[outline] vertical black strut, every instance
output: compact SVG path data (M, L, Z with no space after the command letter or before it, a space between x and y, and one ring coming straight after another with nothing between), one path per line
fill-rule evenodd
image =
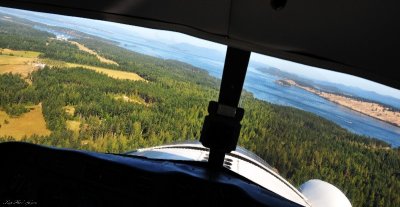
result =
M205 117L202 131L200 141L204 146L210 148L209 160L208 161L211 168L218 168L223 166L225 154L230 152L236 149L236 147L241 127L240 122L243 117L244 110L238 106L249 61L250 56L250 52L239 49L228 47L226 55L218 102L210 101L208 109L209 115Z

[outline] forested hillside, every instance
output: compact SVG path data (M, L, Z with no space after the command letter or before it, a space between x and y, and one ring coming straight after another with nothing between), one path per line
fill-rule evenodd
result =
M29 112L30 106L41 104L47 127L52 133L48 136L27 136L20 138L9 136L0 137L0 142L16 140L67 148L119 153L138 148L152 146L179 141L198 139L204 117L207 113L208 101L217 99L218 93L219 81L200 69L181 62L160 59L132 52L98 39L83 36L73 40L82 44L106 58L115 61L118 65L106 64L99 61L96 56L80 50L77 46L64 41L57 40L53 34L33 29L31 24L6 21L0 18L0 48L41 52L37 61L47 62L46 68L34 70L26 79L18 74L0 73L0 109L10 117L18 118ZM400 148L394 149L381 141L353 134L333 123L313 114L292 108L275 105L255 99L251 94L244 92L240 104L246 110L239 144L260 156L279 171L281 175L297 186L310 179L317 178L330 182L339 187L350 199L354 206L400 206ZM105 67L110 69L134 72L147 81L138 81L115 79L101 73L81 67L65 67L66 63ZM6 118L0 125L0 129L8 124ZM0 54L0 57L7 58L10 54Z

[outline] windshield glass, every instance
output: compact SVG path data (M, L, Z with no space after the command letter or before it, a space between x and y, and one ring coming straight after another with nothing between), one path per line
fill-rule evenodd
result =
M137 149L190 140L198 140L209 101L217 100L226 50L226 46L174 32L156 30L101 21L5 8L0 8L0 141L21 141L52 146L102 152L121 153ZM389 87L356 77L262 55L252 52L240 105L245 111L238 145L264 159L277 172L297 187L306 181L315 178L325 180L338 186L355 206L400 206L400 149L400 91Z

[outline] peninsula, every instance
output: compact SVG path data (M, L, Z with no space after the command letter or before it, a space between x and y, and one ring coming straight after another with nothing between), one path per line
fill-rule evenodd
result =
M330 101L353 110L369 116L399 127L400 127L400 111L396 111L389 108L381 104L370 101L361 100L356 97L351 97L323 91L310 87L301 85L293 80L287 79L283 79L276 82L281 85L288 86L294 86L315 94Z

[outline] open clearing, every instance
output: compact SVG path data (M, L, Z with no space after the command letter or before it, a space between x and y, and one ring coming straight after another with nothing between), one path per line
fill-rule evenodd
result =
M72 115L70 116L74 116L75 112L75 107L73 106L67 106L63 107L63 108L67 114Z
M40 64L37 57L38 57L40 53L36 52L28 51L18 51L6 49L0 49L0 74L8 73L19 74L21 74L25 79L28 75L28 74L40 68Z
M71 120L67 120L66 123L66 125L67 129L68 129L75 132L79 132L80 128L80 121Z
M31 58L37 58L40 54L40 52L28 51L21 50L17 51L18 50L2 49L0 47L0 54L6 55L10 55L22 57Z
M66 124L67 129L68 129L75 132L79 132L80 128L80 121L72 120L68 120L67 119ZM73 106L67 105L69 106L64 106L63 108L67 114L73 117L75 113L75 107Z
M41 54L39 52L29 51L18 51L6 49L0 49L2 55L0 55L0 74L9 73L17 74L21 74L25 79L28 75L28 74L44 66L42 62L52 66L61 67L81 67L87 69L93 70L97 72L105 74L110 77L117 79L121 79L137 81L147 81L141 77L137 73L116 70L100 67L79 64L71 63L67 63L67 62L48 59L40 59L36 58Z
M110 77L117 79L123 79L137 81L143 81L147 82L147 80L146 80L137 74L132 72L123 71L110 69L101 67L92 66L80 64L72 63L70 63L62 61L47 59L41 59L41 62L45 63L48 65L61 68L64 67L70 68L75 67L82 67L82 68L96 71L96 72L105 74Z
M145 100L138 96L129 96L129 97L126 95L114 95L114 98L117 100L121 100L125 102L128 102L142 105L146 106L150 106L150 104L145 102Z
M76 45L79 49L79 50L87 52L87 53L95 55L99 60L99 61L107 64L111 64L118 65L118 63L112 60L108 59L105 58L101 56L96 52L84 46L84 45L74 41L67 41L70 42L72 44Z
M137 81L147 81L135 73L131 72L122 71L109 69L100 67L84 65L72 63L66 63L66 66L69 67L81 67L87 69L93 70L97 72L105 74L110 77L117 79L123 79Z
M51 131L46 128L46 123L43 116L42 111L42 106L43 105L40 104L30 107L32 110L18 117L11 117L7 115L4 111L0 111L0 126L1 124L0 132L0 136L11 136L18 140L25 136L31 136L35 134L42 136L46 136L50 135Z

